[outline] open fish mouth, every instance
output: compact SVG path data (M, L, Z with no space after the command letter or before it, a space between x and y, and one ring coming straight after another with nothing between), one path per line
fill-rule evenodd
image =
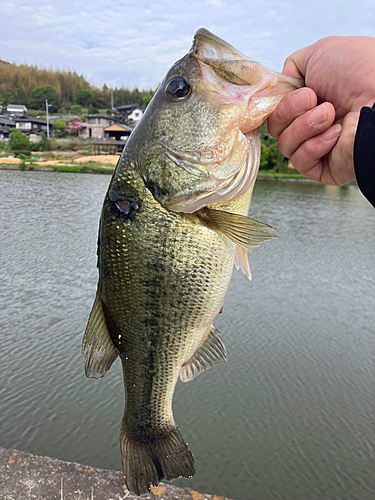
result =
M192 49L192 53L201 66L203 83L207 88L212 90L216 87L216 94L220 93L227 102L246 106L247 112L240 121L240 130L245 134L258 127L265 120L285 94L292 90L303 86L305 81L267 69L260 63L255 61L243 54L228 43L202 27L195 33Z
M226 42L202 27L195 34L192 50L197 60L211 67L216 73L227 81L234 84L241 85L252 85L256 83L261 79L262 73L262 65L246 56Z

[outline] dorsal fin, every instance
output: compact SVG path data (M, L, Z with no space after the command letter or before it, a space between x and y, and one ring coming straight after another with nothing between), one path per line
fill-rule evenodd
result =
M181 367L180 379L184 382L188 382L204 371L210 368L215 364L227 360L226 351L219 332L212 324L202 342L194 354L188 362Z
M118 353L112 341L105 321L100 293L98 288L93 306L90 314L85 333L82 346L82 351L85 356L85 372L87 377L98 378L103 377L117 357Z

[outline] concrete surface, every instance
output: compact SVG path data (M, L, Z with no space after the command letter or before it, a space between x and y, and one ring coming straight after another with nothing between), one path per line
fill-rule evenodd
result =
M158 487L153 487L151 493L137 497L129 492L124 485L121 472L98 469L76 463L72 463L47 457L42 457L19 451L0 448L0 500L118 500L139 498L146 500L228 500L221 496L202 494L187 488L183 489L161 483Z

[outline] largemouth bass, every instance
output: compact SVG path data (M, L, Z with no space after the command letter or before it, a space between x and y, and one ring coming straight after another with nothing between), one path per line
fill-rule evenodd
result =
M220 335L212 323L222 308L235 263L251 278L247 252L275 237L272 228L247 217L260 157L259 127L273 110L284 94L302 85L301 81L274 72L253 61L205 29L199 29L195 36L191 50L171 68L128 141L117 166L104 201L99 230L98 251L99 282L96 296L83 341L87 377L102 377L119 355L123 367L126 401L120 437L124 479L129 490L137 494L145 493L163 478L190 477L195 473L194 460L174 421L172 410L173 394L178 378L186 382L227 357Z

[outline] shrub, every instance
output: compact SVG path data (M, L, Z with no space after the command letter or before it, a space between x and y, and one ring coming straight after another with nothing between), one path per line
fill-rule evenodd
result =
M16 129L13 129L10 134L9 143L9 149L16 155L21 153L25 151L30 151L32 145L27 135Z
M72 105L70 109L71 113L72 113L76 115L80 115L82 113L81 106L77 105Z
M38 150L41 151L51 151L51 143L49 139L47 139L46 135L44 132L41 136L41 139L39 143L39 147Z

